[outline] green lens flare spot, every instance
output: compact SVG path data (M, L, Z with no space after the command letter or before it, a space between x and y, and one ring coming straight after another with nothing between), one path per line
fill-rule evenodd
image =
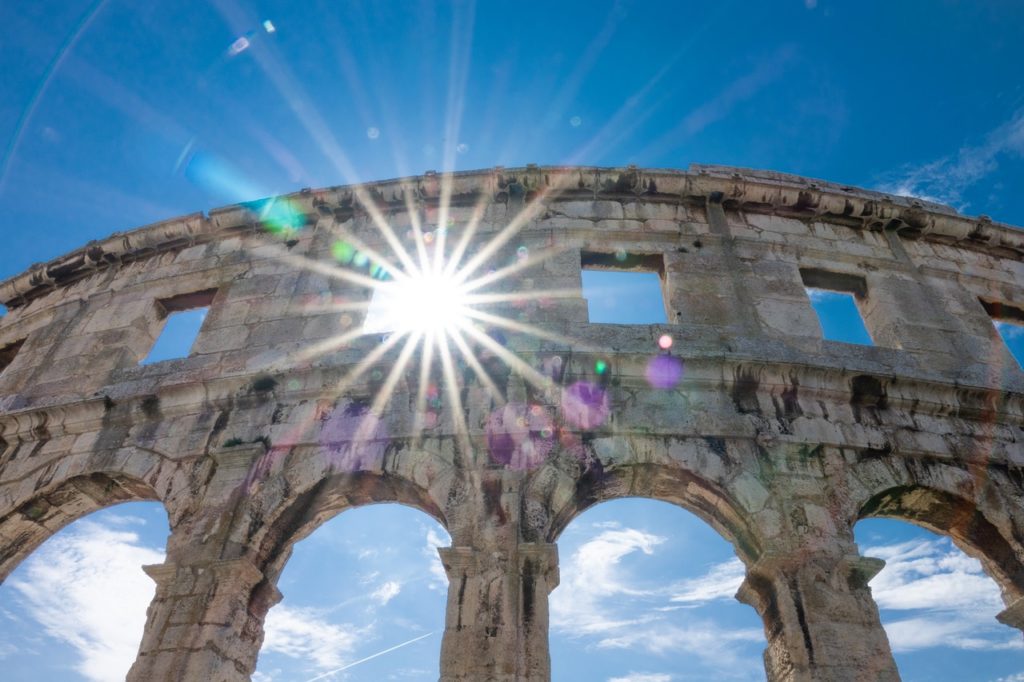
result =
M606 373L608 368L607 363L603 360L597 360L594 367L596 373L600 375Z
M346 265L350 264L353 260L356 254L354 247L347 243L342 241L336 241L331 246L331 253L333 258L340 263Z

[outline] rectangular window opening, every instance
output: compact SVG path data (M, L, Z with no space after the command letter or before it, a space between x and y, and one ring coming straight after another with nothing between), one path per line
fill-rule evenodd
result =
M404 322L401 318L403 314L408 312L408 304L402 300L401 292L396 289L390 276L381 277L382 284L372 288L371 297L366 310L366 314L361 329L363 334L391 334L402 328Z
M149 353L139 364L146 365L168 360L188 357L195 342L217 290L212 289L180 295L157 301L158 315L165 320L157 339Z
M13 362L16 356L20 350L25 340L21 339L0 348L0 374L2 374Z
M1024 310L1004 303L981 300L982 305L991 318L996 329L1004 344L1022 368L1024 368Z
M861 345L874 345L859 309L858 302L866 297L867 291L866 281L859 276L814 269L801 269L800 273L809 299L819 321L824 339L828 340Z
M664 271L664 261L661 254L628 254L620 251L616 253L595 253L585 252L581 254L583 296L588 303L589 322L603 324L666 324L667 319L662 282Z

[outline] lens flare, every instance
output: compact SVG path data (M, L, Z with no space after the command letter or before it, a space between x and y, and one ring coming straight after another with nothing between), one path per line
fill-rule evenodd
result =
M683 377L683 364L681 360L670 355L655 355L648 363L645 372L645 378L653 388L667 390L675 387Z
M377 288L370 306L364 328L368 333L386 331L405 333L419 332L437 336L457 327L468 319L465 291L455 279L434 273L425 273L417 276L386 282Z

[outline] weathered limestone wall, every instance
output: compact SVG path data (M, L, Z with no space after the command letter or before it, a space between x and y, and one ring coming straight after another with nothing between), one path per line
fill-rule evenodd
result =
M704 518L735 546L749 573L737 597L762 615L768 642L765 661L768 680L897 680L898 674L867 583L882 563L859 554L852 527L863 516L901 517L948 535L999 583L1007 606L999 619L1024 629L1024 376L994 331L989 313L1017 320L1024 312L1024 233L944 207L790 176L717 167L692 167L688 172L531 167L405 179L361 187L305 191L282 199L302 228L273 235L256 206L233 206L115 235L0 284L0 298L11 311L0 320L0 360L13 358L0 375L0 580L52 533L95 509L128 500L160 500L172 527L165 564L146 568L158 585L131 680L246 680L256 665L265 613L281 596L274 585L295 543L338 512L371 502L396 501L422 509L447 527L454 543L441 554L451 583L440 667L442 681L549 680L547 595L558 583L557 537L574 516L600 501L635 495L677 503ZM558 250L487 291L580 290L580 269L624 250L631 264L660 270L669 325L590 325L583 296L497 301L482 308L537 327L537 333L503 329L504 347L522 362L505 363L495 341L468 340L481 366L452 362L458 386L430 403L436 418L426 419L417 400L420 369L415 359L397 375L387 404L372 404L402 353L372 334L331 341L361 326L363 312L341 314L324 303L368 301L370 287L336 278L331 246L340 233L370 249L391 250L373 217L384 218L400 237L416 224L440 220L450 202L450 247L479 219L464 260L478 259L481 273L515 262L519 245L533 255ZM824 341L805 291L805 284L854 290L876 347ZM191 357L141 366L172 303L202 291L213 300ZM685 368L678 383L654 389L644 374L664 332L675 338L670 355ZM383 372L348 373L376 352Z

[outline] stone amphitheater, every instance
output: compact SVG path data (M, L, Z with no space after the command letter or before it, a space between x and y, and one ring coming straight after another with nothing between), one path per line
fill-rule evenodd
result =
M547 595L559 582L557 539L569 522L592 505L618 497L643 497L672 502L698 515L731 543L747 571L736 598L754 607L764 622L768 680L896 680L900 678L868 584L883 562L859 554L852 527L864 517L897 517L948 536L999 584L1006 606L998 620L1024 630L1024 376L993 326L993 320L1024 321L1024 232L983 218L964 217L946 206L777 173L694 165L685 171L532 166L420 177L318 190L182 217L99 240L0 284L0 449L0 580L52 534L94 510L133 500L160 500L171 522L165 563L144 567L157 586L130 680L248 680L255 667L267 611L282 597L275 585L295 543L349 507L393 501L424 511L448 529L453 545L440 551L450 582L439 675L442 682L549 680ZM370 268L337 253L338 235L368 254L388 254L437 222L483 273L515 262L511 277L491 277L488 332L466 338L468 352L417 356L386 335L359 333L374 287ZM591 324L581 289L582 269L635 269L659 274L668 324ZM824 339L806 287L852 293L875 346L859 346ZM190 356L142 365L170 312L209 306ZM426 373L446 378L427 420L420 386ZM569 291L552 298L516 296L531 291ZM652 357L669 379L651 381Z

